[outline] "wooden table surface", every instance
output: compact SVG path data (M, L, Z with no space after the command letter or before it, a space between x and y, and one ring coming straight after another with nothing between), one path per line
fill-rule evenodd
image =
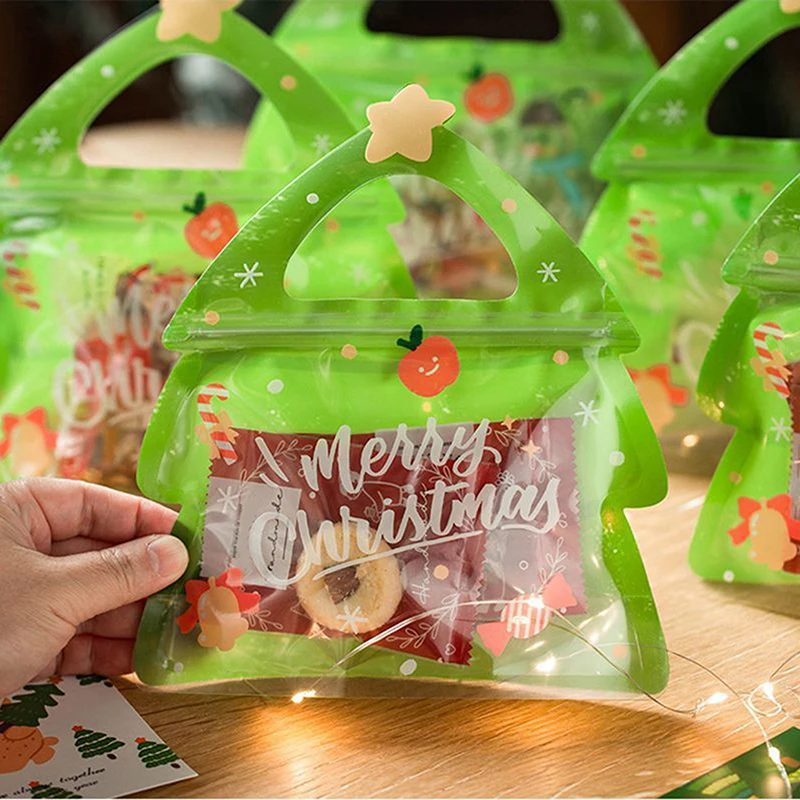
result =
M201 774L195 779L144 794L150 797L432 797L658 796L762 742L758 727L740 701L732 700L694 717L662 708L650 699L610 702L519 700L310 700L300 704L253 696L178 695L148 691L122 681L124 694L163 738ZM738 692L748 693L765 681L786 656L800 649L800 587L776 589L705 584L690 572L685 555L707 484L702 478L672 477L669 497L658 507L630 513L673 657L670 685L658 700L674 708L692 709L698 701L724 689L717 679L682 658L693 659L725 680ZM82 152L93 163L133 166L176 165L162 152L181 152L182 166L235 167L242 140L242 130L192 133L165 124L98 129L88 136ZM793 724L784 714L762 720L770 735Z
M597 703L556 700L395 700L311 699L298 706L284 699L155 693L126 685L124 694L164 739L201 774L198 778L147 793L149 797L478 797L658 796L762 742L758 728L741 703L734 699L692 717L661 708L649 699ZM703 479L673 476L668 498L658 507L630 513L660 612L670 651L696 660L730 683L736 691L748 693L764 682L786 656L800 649L800 591L706 584L690 573L686 552L707 484ZM693 708L697 701L725 689L716 679L675 655L670 685L658 699L675 708ZM782 715L762 721L771 735L790 727L792 721Z

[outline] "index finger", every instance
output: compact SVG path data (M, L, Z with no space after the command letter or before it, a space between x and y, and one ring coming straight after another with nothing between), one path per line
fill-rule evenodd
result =
M119 543L143 536L170 533L178 514L173 511L149 500L120 492L100 486L67 479L31 479L10 483L0 489L17 507L20 518L38 545L47 540L52 542L81 537L109 543Z

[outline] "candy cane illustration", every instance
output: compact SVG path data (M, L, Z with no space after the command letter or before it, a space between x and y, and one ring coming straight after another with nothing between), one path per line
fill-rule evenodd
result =
M657 223L655 213L646 209L639 209L628 221L631 242L626 249L626 253L639 270L655 278L661 278L663 273L660 267L662 259L659 242L653 233L647 234L642 232L643 227L653 228Z
M211 439L220 452L226 464L231 465L237 461L238 457L231 441L220 425L220 421L211 404L213 397L217 398L222 402L228 400L230 394L224 385L217 383L213 383L208 385L198 394L197 401L199 413Z
M767 338L771 336L778 342L782 341L785 334L779 324L772 322L764 322L755 329L753 337L755 347L759 360L763 366L766 377L779 394L788 399L790 394L787 382L782 372L780 365L776 365L774 356L766 345Z
M0 246L2 250L2 257L6 264L5 270L6 278L3 282L3 288L13 296L16 304L33 310L39 310L41 306L34 296L37 290L31 272L28 268L18 266L18 259L27 259L28 253L25 243L21 241L11 241Z

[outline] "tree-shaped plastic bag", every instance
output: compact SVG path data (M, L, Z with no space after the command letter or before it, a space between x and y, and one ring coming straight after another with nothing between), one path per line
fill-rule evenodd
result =
M707 117L712 101L729 76L757 50L783 32L800 24L800 15L795 8L783 10L779 0L743 0L692 41L666 65L633 102L596 157L592 168L598 177L610 182L589 220L580 245L598 265L641 334L642 348L626 359L671 468L712 470L726 441L724 429L712 427L693 399L700 366L714 331L731 298L721 278L721 265L747 226L800 167L800 144L792 141L716 136L708 130Z
M702 368L698 386L699 403L712 419L734 426L736 431L718 466L700 516L690 551L691 567L704 578L729 582L800 583L800 314L797 254L800 210L800 182L796 179L773 201L748 230L724 266L723 278L739 290L721 323Z
M555 0L554 6L560 20L560 35L553 41L492 40L487 38L410 36L370 31L366 23L372 0L298 0L281 21L275 36L327 85L357 121L362 119L366 104L384 99L408 80L410 64L432 94L453 102L460 110L453 128L501 165L535 195L576 240L600 192L601 184L590 175L590 159L627 105L655 70L654 62L637 29L617 0ZM409 212L405 222L393 232L422 292L477 296L513 290L515 272L488 226L444 188L414 176L396 182ZM265 108L256 130L271 127L270 112ZM452 14L459 14L459 3L451 3Z
M507 683L521 691L657 691L667 680L667 664L658 616L623 508L656 503L665 492L665 475L654 435L619 356L637 346L637 336L593 266L543 208L510 176L466 141L440 126L455 110L414 84L368 110L372 125L327 155L264 206L192 289L165 333L165 344L181 353L147 430L137 477L144 494L182 507L174 532L188 545L192 560L184 580L150 599L137 637L136 671L149 684L179 685L235 679L270 679L263 691L359 692L342 681L387 679L443 691L459 683ZM426 176L444 183L487 220L513 258L520 275L517 293L505 300L297 300L282 291L283 271L298 246L353 191L392 175ZM256 285L242 287L234 273L255 260L266 266Z
M319 136L338 143L356 132L335 100L267 36L232 9L221 13L219 2L202 1L169 4L146 15L101 46L48 90L0 144L0 310L2 317L0 376L6 389L0 400L0 478L54 474L100 481L122 488L133 488L137 453L149 413L173 360L159 342L165 325L191 284L262 202L316 159ZM111 99L154 65L188 54L210 55L238 69L275 105L294 141L292 157L276 159L268 136L253 140L244 169L235 172L167 169L112 169L86 166L77 151L88 124ZM414 294L411 281L385 225L403 216L400 201L385 187L314 234L287 271L291 291L299 296ZM245 287L267 267L255 262L241 267L239 280Z

